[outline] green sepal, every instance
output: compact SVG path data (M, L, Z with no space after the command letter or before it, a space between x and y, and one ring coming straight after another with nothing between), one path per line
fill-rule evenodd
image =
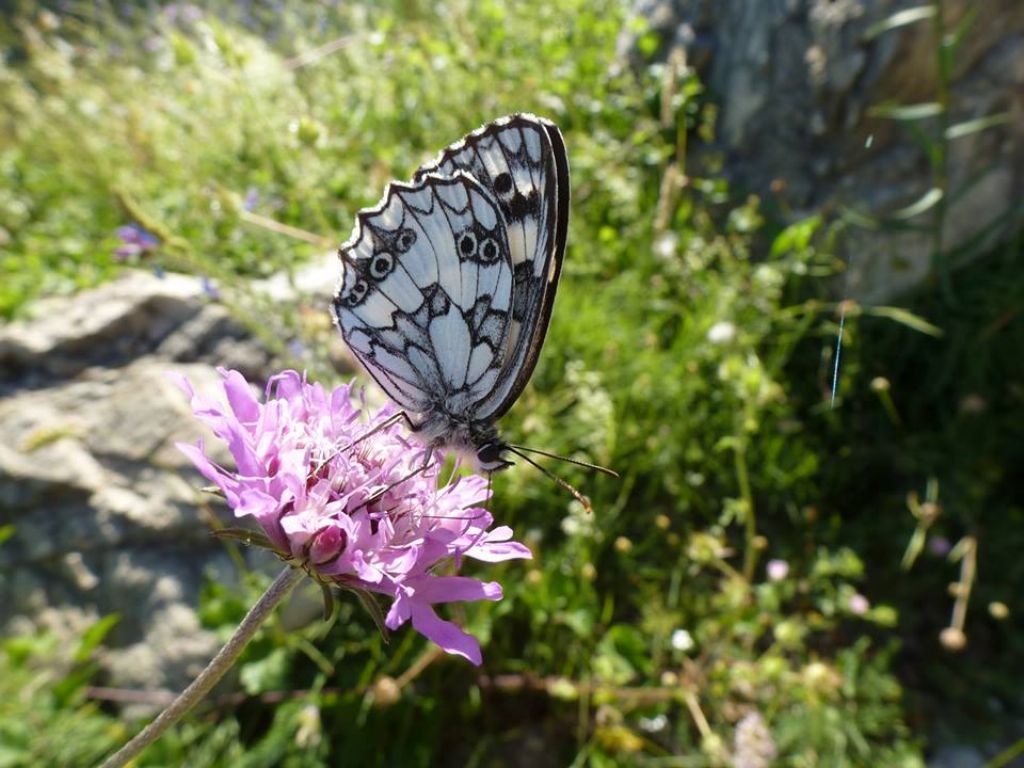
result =
M362 606L366 609L381 635L382 639L386 644L390 642L389 638L389 634L384 622L384 614L375 596L369 591L349 586L346 586L345 589L355 594Z
M282 554L265 533L245 528L237 527L226 527L212 531L213 535L219 538L239 541L247 545L261 547L272 551L279 555Z
M334 596L331 587L326 583L322 582L318 582L322 592L324 604L323 606L324 610L323 618L325 622L330 620L335 608Z

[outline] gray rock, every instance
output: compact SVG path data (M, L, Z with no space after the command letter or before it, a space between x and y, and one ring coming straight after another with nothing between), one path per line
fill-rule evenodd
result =
M871 108L886 104L916 104L936 100L937 83L932 24L929 20L870 36L871 26L921 2L912 0L639 0L633 8L661 37L660 59L675 47L685 51L687 63L696 67L721 108L717 140L735 187L759 192L794 220L809 211L851 209L883 220L922 197L932 187L932 172L925 153L905 127L872 114ZM951 141L948 171L951 194L943 235L946 250L963 246L1001 216L1005 218L981 243L1013 233L1024 221L1024 3L1016 0L946 0L947 28L951 29L968 13L976 14L956 58L950 91L950 124L999 113L1011 116L1005 124ZM851 267L848 291L867 300L881 300L923 279L931 265L932 240L929 233L849 228L845 249ZM621 60L640 64L633 31L624 31L619 46ZM928 224L931 212L915 218L914 224Z
M981 750L968 746L962 745L960 746L949 746L940 748L928 761L928 768L983 768L988 762Z
M186 397L166 375L171 370L186 375L197 389L213 392L221 380L213 366L235 367L256 380L273 372L271 355L220 307L205 296L197 279L177 274L159 278L145 272L131 272L115 282L78 295L41 301L31 318L0 329L0 525L14 524L14 535L0 547L0 634L51 631L70 640L99 617L115 613L121 618L109 639L114 649L103 659L109 685L132 688L181 689L217 650L216 638L201 628L195 612L205 578L232 583L238 576L225 544L211 536L211 519L237 524L219 501L199 491L206 483L173 444L203 438L209 449L219 444L192 415ZM280 566L273 558L245 552L253 564L275 570ZM308 617L321 610L317 593L302 612Z
M0 382L24 385L32 383L32 377L69 377L91 365L110 365L136 357L152 349L184 320L201 312L200 287L196 279L181 275L168 275L161 279L148 273L132 271L97 291L84 294L82 299L70 301L64 296L41 300L31 310L32 319L12 323L4 328L0 340Z

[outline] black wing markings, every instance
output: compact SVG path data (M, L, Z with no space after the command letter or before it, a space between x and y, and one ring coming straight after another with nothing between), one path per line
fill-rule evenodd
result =
M448 312L452 303L459 305L442 284L441 270L431 229L422 220L423 215L443 216L448 235L454 240L459 233L451 216L462 214L473 229L471 249L473 257L499 267L492 281L494 289L502 288L501 264L510 267L511 260L496 208L476 180L460 172L453 177L431 177L418 184L393 183L378 206L359 213L356 231L339 252L346 269L335 303L335 313L354 351L382 387L403 405L425 406L424 398L415 398L408 387L434 401L446 393L439 351L430 339L431 321ZM393 250L407 223L406 213L411 214L427 242L419 244L421 248L429 244L437 272L436 284L420 290L420 303L414 312L404 311L382 283L358 293L351 283L368 278L366 262L372 271L379 252L378 240ZM502 312L492 309L493 295L474 296L473 305L458 308L465 330L469 331L474 349L467 350L461 390L470 390L495 368L496 353L507 331L507 321ZM383 217L397 194L401 209L400 221L389 229L379 225L375 219ZM387 305L375 309L376 315L363 316L357 310L374 290L387 300ZM486 344L490 359L472 380L473 351L481 344ZM465 205L436 189L444 186L462 184ZM490 205L491 229L487 229L474 204ZM395 263L390 270L379 269L377 276L386 281L399 265ZM353 254L364 248L365 237L371 256L358 258ZM429 208L423 205L422 191L428 190ZM403 264L403 271L411 284L416 282ZM473 263L475 277L479 281L480 265ZM345 322L349 314L359 322ZM461 303L468 303L465 296L460 296ZM487 237L479 237L482 228ZM511 283L511 274L504 280Z
M421 167L416 177L450 167L482 176L481 183L498 193L498 176L492 176L480 148L492 153L495 144L511 176L509 180L517 193L510 204L502 205L501 195L496 194L507 227L519 222L524 242L524 261L529 260L531 269L516 263L513 312L523 326L506 351L503 370L515 376L490 411L484 409L479 416L494 420L504 413L520 394L535 366L549 321L564 252L568 212L568 165L563 141L557 127L548 121L529 115L513 115L480 128L441 151L435 160ZM524 222L529 214L537 219L537 232L530 251ZM515 173L524 171L529 176L531 196L522 195L515 180ZM538 174L544 183L544 201L552 200L552 209L542 210ZM515 152L503 139L513 131L520 148ZM536 142L531 142L527 132L536 137ZM536 158L530 153L533 146Z

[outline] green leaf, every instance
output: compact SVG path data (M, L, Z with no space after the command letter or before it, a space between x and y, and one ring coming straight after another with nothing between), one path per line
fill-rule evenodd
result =
M943 46L950 57L954 56L960 45L976 19L978 14L978 9L975 7L969 7L952 31L946 35L943 41Z
M603 681L615 685L626 685L636 677L637 666L630 657L635 655L643 662L644 658L643 653L637 653L637 646L644 646L636 630L618 625L609 630L598 644L597 651L592 660L592 668L595 675Z
M820 215L814 215L790 225L777 235L772 244L770 254L773 258L785 253L804 250L809 247L811 240L821 225L822 219Z
M263 658L246 663L241 666L239 678L246 692L251 695L257 695L268 691L281 689L287 687L288 674L290 666L290 655L285 647L277 647Z
M863 308L865 314L889 319L906 326L921 333L935 337L940 337L944 335L942 329L907 310L899 307L883 306L875 306Z
M943 191L936 187L930 189L915 202L890 214L890 218L898 220L906 220L917 216L933 207L943 199Z
M590 611L582 607L576 609L560 611L557 616L557 621L570 629L579 637L589 637L594 629L594 618Z
M864 40L869 41L888 31L910 25L934 17L936 10L934 4L903 9L871 25L865 32Z
M875 231L882 229L884 225L883 220L870 214L859 211L854 208L848 206L844 206L840 214L843 221L868 230Z
M15 526L12 524L7 524L9 525L0 526L0 545L12 537L15 531Z
M911 218L915 217L931 208L941 200L943 195L942 190L934 187L912 204L896 211L883 218L848 207L843 208L840 215L845 222L871 231L890 230L915 231L930 231L931 223L925 225L911 222Z
M1009 122L1010 117L1009 113L998 113L962 122L948 127L945 132L945 138L949 140L958 139L987 129L996 126L1004 124Z
M110 631L120 620L120 616L116 614L111 614L99 620L90 626L83 634L74 655L75 663L82 663L88 660L92 653Z
M910 539L900 564L901 569L905 571L909 571L924 548L927 536L926 527L919 525L915 529Z
M911 105L887 104L879 105L868 110L870 116L901 121L915 121L934 117L943 113L943 106L937 102L925 102Z
M1017 757L1024 754L1024 738L1021 738L1008 748L997 755L986 764L985 768L1003 768L1008 765Z

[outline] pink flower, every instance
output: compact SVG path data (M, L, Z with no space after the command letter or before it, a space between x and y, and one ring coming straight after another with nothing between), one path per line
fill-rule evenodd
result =
M856 615L864 615L870 610L870 602L865 596L859 593L855 593L849 597L848 608L850 612Z
M491 563L532 556L525 546L513 541L510 527L491 527L494 518L479 505L489 497L488 483L479 476L466 477L441 489L437 487L439 466L417 441L406 438L399 423L380 426L398 412L390 405L365 421L363 411L353 406L351 386L340 386L329 393L293 371L283 371L268 382L264 403L258 400L240 373L221 369L227 405L198 395L182 376L179 380L198 418L226 443L236 463L235 472L222 468L206 457L202 445L177 444L204 476L220 488L237 517L253 516L281 557L304 568L319 581L383 594L394 599L384 622L392 630L411 620L414 628L448 652L482 663L478 640L436 614L434 605L456 601L502 599L499 583L434 573L443 564L451 562L456 570L465 556Z
M784 580L787 576L789 572L789 565L786 561L779 559L771 559L766 565L766 572L769 580L776 582Z

